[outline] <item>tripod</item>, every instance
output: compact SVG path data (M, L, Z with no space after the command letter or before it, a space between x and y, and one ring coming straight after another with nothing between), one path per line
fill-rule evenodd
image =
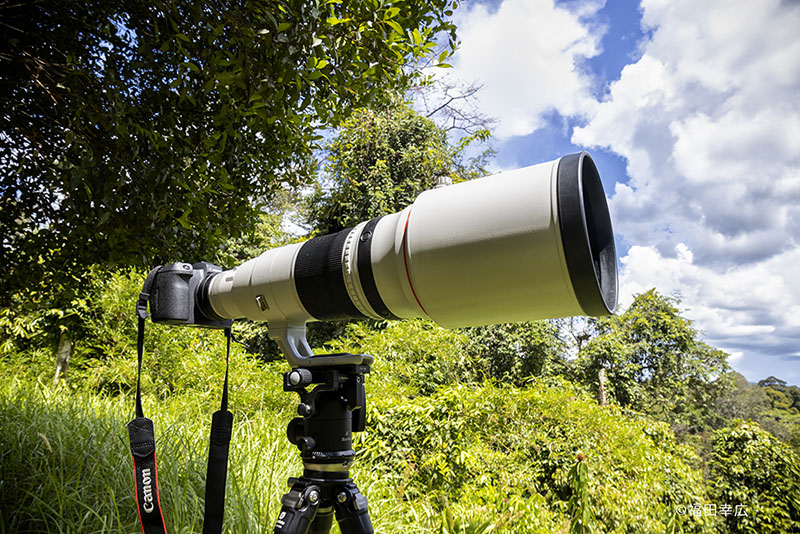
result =
M364 377L375 358L365 355L335 354L311 358L305 361L305 365L284 374L284 391L293 391L299 394L298 416L289 423L287 433L289 441L300 449L304 468L302 476L289 478L290 491L281 498L282 505L273 534L328 534L335 517L343 534L374 534L368 513L367 500L350 477L349 473L355 454L352 448L352 433L364 431L366 415ZM310 392L306 387L317 384Z

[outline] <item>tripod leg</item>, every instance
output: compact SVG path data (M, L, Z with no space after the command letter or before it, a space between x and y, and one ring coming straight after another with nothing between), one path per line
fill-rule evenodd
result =
M318 486L312 485L307 487L300 482L295 482L289 492L281 498L282 507L274 529L274 534L308 534L310 526L314 521L321 499L321 492Z
M315 517L311 524L307 534L329 534L332 526L334 516L334 512L332 507L329 504L327 508L319 508Z
M368 513L367 499L358 489L355 483L351 482L336 489L334 497L334 505L336 517L338 523L342 534L375 534Z

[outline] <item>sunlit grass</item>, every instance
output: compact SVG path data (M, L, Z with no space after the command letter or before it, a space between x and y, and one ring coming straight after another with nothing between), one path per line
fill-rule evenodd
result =
M1 388L0 407L2 461L0 468L0 526L3 533L99 533L140 532L133 490L133 472L125 425L131 417L131 398L115 398L59 389L53 390L44 384L29 385L13 380ZM263 412L237 418L231 448L226 521L229 532L271 532L280 496L284 492L289 474L298 471L300 463L285 438L283 415ZM144 406L155 420L161 501L170 532L181 533L199 532L202 528L203 499L210 414L202 414L189 402L177 398L158 405L151 399Z
M136 513L133 473L125 424L132 418L132 398L113 397L12 380L0 387L0 534L49 533L104 534L141 532ZM234 533L271 533L280 507L280 497L288 490L287 478L300 475L303 469L297 451L286 439L285 426L292 413L265 409L236 414L230 454L224 531ZM161 504L169 532L179 534L201 532L210 412L217 408L201 407L197 399L188 394L163 401L145 398L145 412L155 423ZM366 467L353 473L369 500L372 518L378 532L410 532L429 533L430 514L415 511L412 506L397 499L390 485Z

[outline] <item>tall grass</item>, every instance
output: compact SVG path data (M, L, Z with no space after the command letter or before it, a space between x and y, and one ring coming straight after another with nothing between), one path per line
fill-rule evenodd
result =
M136 514L132 461L129 452L125 424L131 417L130 399L51 389L41 383L32 385L13 380L0 388L0 451L0 533L141 533ZM283 432L285 423L280 415L261 413L237 418L231 448L226 529L231 532L271 532L280 496L285 490L287 477L301 469L296 453L290 447ZM201 531L208 432L210 416L198 416L199 411L184 399L175 398L156 408L152 401L145 404L145 412L154 413L162 506L169 532L188 533Z
M132 398L54 387L40 381L34 383L13 378L0 387L0 534L79 534L141 533L135 503L133 469L125 424L133 417ZM297 450L286 440L285 427L292 413L285 409L275 409L270 399L261 409L236 412L230 454L224 531L230 533L271 533L280 508L280 497L288 490L287 477L301 475L302 467ZM210 413L217 408L206 406L200 397L185 395L162 400L145 396L144 411L155 423L161 504L169 533L174 534L201 533ZM397 487L367 465L357 466L353 476L369 500L371 517L377 532L430 534L437 531L438 512L424 503L409 503L397 498Z

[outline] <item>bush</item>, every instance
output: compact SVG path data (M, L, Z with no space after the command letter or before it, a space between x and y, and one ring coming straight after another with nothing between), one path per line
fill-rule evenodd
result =
M464 333L440 327L429 321L415 319L408 321L379 323L379 329L372 328L367 322L349 323L343 336L329 343L326 349L331 352L345 352L374 355L375 362L372 368L373 384L370 395L381 395L382 391L409 396L430 394L443 385L474 381L479 377L479 363L476 358L467 355L468 338Z
M427 502L425 506L440 510L443 502L465 518L494 518L502 532L553 532L569 524L570 474L578 451L583 451L590 475L589 492L591 505L603 532L651 533L666 532L671 519L684 532L711 531L713 518L675 515L679 506L704 501L706 493L701 474L690 466L696 459L690 449L676 444L674 435L664 423L629 420L616 408L602 408L566 381L555 379L535 382L525 389L485 384L478 387L459 385L442 387L432 395L408 399L386 396L371 399L367 432L359 438L365 464L383 479L392 481L398 499Z
M790 448L754 423L736 420L733 425L715 432L710 466L711 476L711 497L717 505L731 505L734 513L723 515L729 532L758 533L767 532L800 533L800 459ZM735 513L740 506L746 516Z

